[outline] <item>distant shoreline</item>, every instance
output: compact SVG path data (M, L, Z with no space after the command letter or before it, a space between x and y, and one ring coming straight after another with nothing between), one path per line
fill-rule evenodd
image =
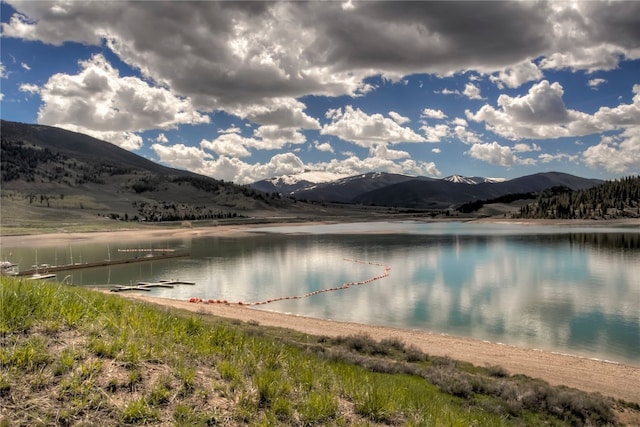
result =
M640 219L591 220L533 219L508 219L497 217L487 218L452 218L442 219L420 218L370 218L330 219L319 221L301 221L289 222L283 221L246 224L217 225L198 227L165 227L161 226L136 229L136 228L102 231L74 232L39 233L35 229L33 234L10 235L2 236L2 246L9 246L32 247L40 245L44 241L54 241L64 244L82 241L90 242L95 241L117 240L121 241L145 239L154 240L172 238L212 236L227 237L241 237L251 235L251 229L268 227L289 226L307 226L317 224L333 224L351 222L385 222L412 221L429 223L443 222L488 223L522 225L555 226L578 226L600 228L605 227L636 228L640 232Z

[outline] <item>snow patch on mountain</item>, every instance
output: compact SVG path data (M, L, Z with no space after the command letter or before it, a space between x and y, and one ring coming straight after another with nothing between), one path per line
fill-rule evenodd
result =
M497 178L475 177L467 177L459 175L452 175L447 177L443 178L443 180L455 183L468 184L493 183L503 182L507 179L501 178Z
M274 177L268 179L275 185L294 185L303 181L316 184L320 183L331 182L346 177L346 175L323 171L313 170L305 170L304 172Z

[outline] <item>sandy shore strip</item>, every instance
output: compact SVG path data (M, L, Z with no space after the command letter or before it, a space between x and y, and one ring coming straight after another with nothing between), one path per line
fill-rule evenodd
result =
M124 297L159 305L248 322L256 322L261 325L292 329L306 334L318 336L343 336L366 334L377 340L389 338L399 339L407 345L413 345L428 354L436 356L445 356L472 363L478 366L502 366L512 374L521 374L542 379L554 385L564 385L585 391L594 392L631 402L640 403L640 368L627 365L544 351L426 332L318 319L302 316L285 314L229 304L191 303L187 301L153 297L137 294L125 294Z

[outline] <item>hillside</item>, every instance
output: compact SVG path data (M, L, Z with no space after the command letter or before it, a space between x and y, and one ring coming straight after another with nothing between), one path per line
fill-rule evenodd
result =
M555 191L546 191L539 194L536 201L522 206L514 217L519 218L554 219L603 219L626 218L640 218L640 176L635 176L607 182L595 187L571 191L561 187Z
M286 198L189 172L160 165L114 145L85 135L53 127L1 121L2 228L47 222L56 223L61 227L73 223L100 220L139 221L148 222L157 221L214 220L260 215L265 216L287 213L304 215L314 209Z

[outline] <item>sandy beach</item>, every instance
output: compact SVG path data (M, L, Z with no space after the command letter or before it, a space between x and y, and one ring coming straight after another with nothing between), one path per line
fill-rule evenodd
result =
M398 338L408 345L413 345L429 354L439 356L449 356L455 359L467 361L480 366L499 365L505 368L512 374L523 374L545 380L554 385L564 385L640 404L640 367L532 349L522 348L489 342L412 330L404 330L360 324L331 321L284 314L229 304L209 304L150 297L128 293L125 297L210 315L247 321L257 322L261 325L293 329L306 334L332 336L366 334L377 340L388 338ZM128 230L113 232L71 233L2 237L2 245L29 247L43 244L43 239L62 244L74 242L99 242L113 240L123 241L143 238L151 240L177 237L218 236L240 236L249 234L251 226L230 226L204 228ZM639 222L625 222L624 225L640 225ZM620 225L605 223L609 226ZM600 222L596 225L606 225Z

